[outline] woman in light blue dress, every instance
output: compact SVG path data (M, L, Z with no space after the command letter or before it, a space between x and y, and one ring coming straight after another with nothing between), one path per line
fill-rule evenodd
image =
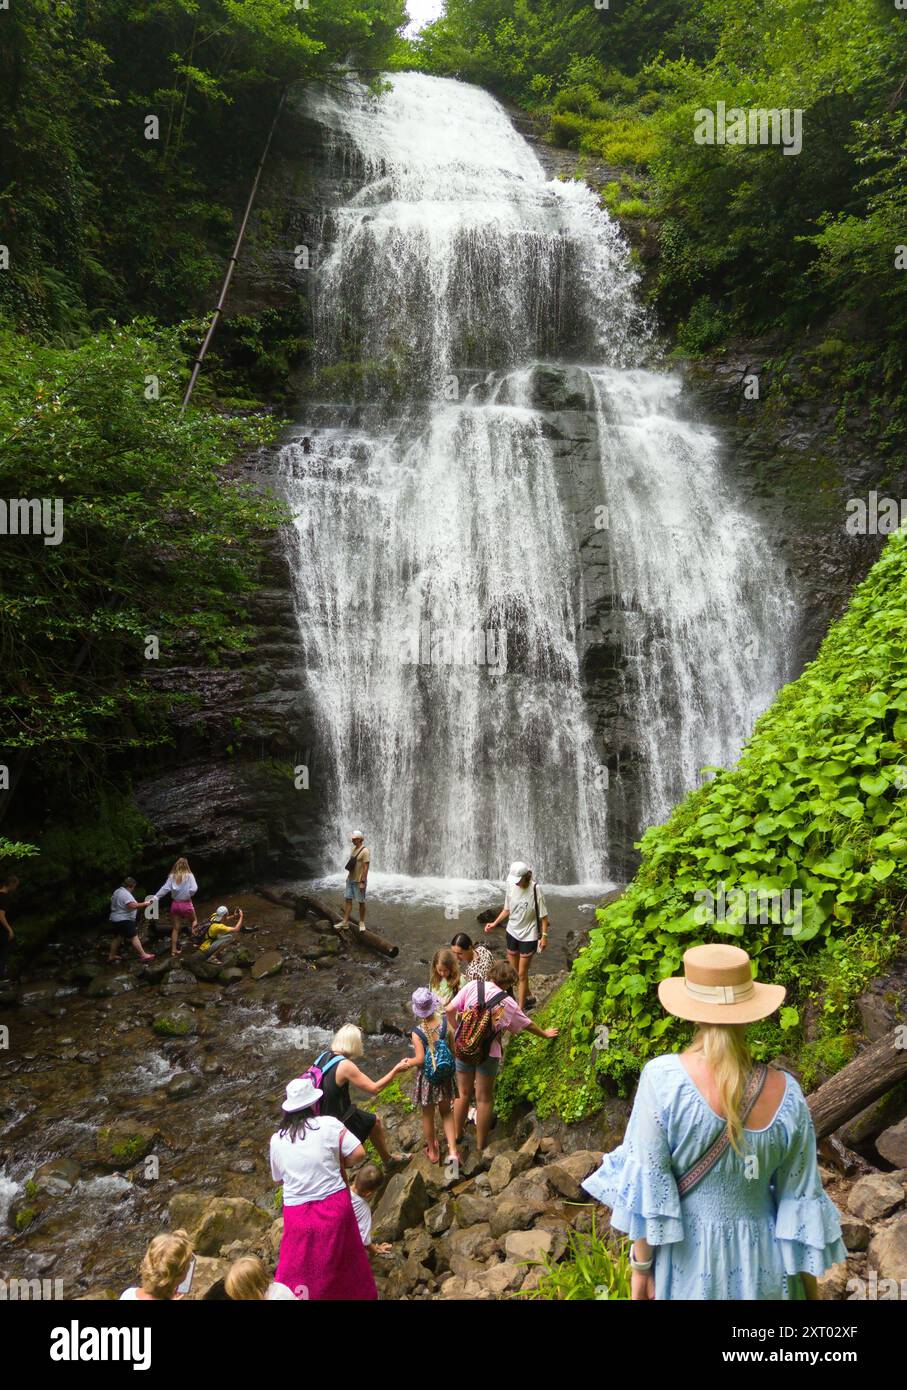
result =
M817 1168L815 1135L804 1096L796 1080L787 1073L753 1065L746 1040L746 1024L771 1014L784 1000L784 987L754 983L749 956L737 947L715 944L691 948L684 956L684 976L660 982L659 995L668 1012L701 1025L688 1051L656 1058L644 1067L624 1141L583 1184L586 1191L611 1209L611 1227L631 1236L632 1298L667 1300L785 1300L817 1297L816 1276L846 1257L837 1210L824 1191Z

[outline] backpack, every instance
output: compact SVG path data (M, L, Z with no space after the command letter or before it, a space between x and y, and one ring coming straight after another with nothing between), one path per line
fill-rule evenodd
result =
M329 1056L329 1052L323 1052L316 1058L314 1062L299 1079L309 1079L317 1089L323 1090L322 1082L325 1076L330 1069L344 1059L340 1054L336 1055L328 1061L326 1066L322 1069L321 1064L324 1059ZM321 1098L310 1107L313 1116L321 1116Z
M495 1034L492 1010L506 998L505 992L500 992L493 999L485 1000L484 991L485 981L480 978L477 982L477 996L475 1004L463 1012L457 1024L454 1042L454 1050L457 1058L470 1067L476 1067L487 1059Z
M438 1085L453 1078L455 1074L455 1061L446 1038L447 1018L442 1016L440 1034L433 1046L424 1032L417 1027L413 1030L422 1041L425 1047L425 1055L422 1067L424 1079L431 1085Z

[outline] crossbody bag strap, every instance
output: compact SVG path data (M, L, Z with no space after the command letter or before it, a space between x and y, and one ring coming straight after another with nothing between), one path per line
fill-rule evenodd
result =
M720 1136L681 1177L677 1184L679 1194L682 1199L710 1172L731 1143L726 1125ZM763 1089L769 1068L763 1064L758 1064L753 1068L746 1085L741 1105L741 1122L745 1123Z
M340 1137L338 1150L341 1175L345 1184L349 1186L349 1180L347 1174L345 1160L342 1147L344 1137L349 1133L348 1129L344 1126Z

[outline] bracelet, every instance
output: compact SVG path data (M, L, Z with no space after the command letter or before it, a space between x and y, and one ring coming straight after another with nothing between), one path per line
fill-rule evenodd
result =
M629 1262L631 1270L638 1273L648 1273L652 1268L655 1257L653 1253L649 1260L644 1262L635 1260L631 1249L629 1257Z

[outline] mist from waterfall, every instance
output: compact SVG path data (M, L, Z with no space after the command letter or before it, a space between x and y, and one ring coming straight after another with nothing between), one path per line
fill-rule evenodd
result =
M359 364L383 385L369 405L311 404L282 457L298 538L297 599L303 660L317 713L319 784L330 799L337 850L354 824L364 829L376 863L394 873L497 879L512 858L526 858L548 882L598 884L609 877L609 797L629 774L600 742L588 710L581 660L591 641L581 544L606 513L610 586L625 629L619 685L625 718L637 725L637 779L643 823L663 817L708 762L728 763L784 676L784 638L791 611L772 554L752 519L738 514L722 478L717 443L709 431L681 418L678 380L642 369L649 336L626 246L585 184L551 182L498 103L474 86L404 73L377 97L353 82L343 92L311 89L307 111L322 127L350 197L328 214L314 281L316 339L322 365ZM548 413L539 408L539 372L564 361L579 365L584 407L597 429L600 476L592 481L599 505L582 518L567 505Z

